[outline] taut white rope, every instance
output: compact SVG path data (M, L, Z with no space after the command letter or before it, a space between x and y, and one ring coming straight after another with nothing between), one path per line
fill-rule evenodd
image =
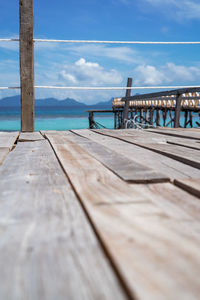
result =
M70 90L125 90L129 89L131 90L148 89L172 89L191 88L200 88L200 84L199 86L148 86L142 86L124 87L82 87L64 86L34 86L35 88L40 89L53 89ZM0 90L16 89L20 89L20 87L0 87Z
M19 39L0 39L0 42L19 42Z
M91 40L64 40L46 39L36 39L32 40L35 42L39 42L66 43L85 43L104 44L147 44L154 45L158 44L169 45L193 45L200 44L200 41L182 41L178 42L174 41L165 42L161 41L109 41ZM0 42L18 42L21 40L17 39L0 39Z
M97 43L104 44L165 44L163 45L170 44L177 44L175 45L182 44L191 44L195 45L196 44L200 44L200 41L191 42L193 41L187 42L170 42L154 41L156 42L150 41L108 41L90 40L63 40L45 39L34 39L34 42L45 42L62 43L94 43L99 44Z
M20 87L0 87L0 90L4 90L15 89L20 89Z
M123 87L82 87L64 86L35 86L35 88L48 89L58 89L75 90L117 90L138 89L171 89L188 88L200 88L200 86L148 86L143 86Z

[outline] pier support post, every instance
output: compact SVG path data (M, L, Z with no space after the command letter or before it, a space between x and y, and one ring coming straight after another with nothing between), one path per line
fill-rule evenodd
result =
M21 132L33 132L34 130L34 70L34 44L33 40L34 36L34 28L33 5L33 0L19 0L20 14L20 70L21 92Z
M93 112L89 112L89 127L90 129L94 129L94 113Z
M128 120L129 108L129 102L127 101L125 101L124 109L123 113L123 117L122 128L124 129L126 125L126 121ZM132 85L132 78L128 78L127 85L127 87L131 87ZM131 95L131 89L127 89L126 92L126 96L124 97L130 97Z
M174 128L178 128L180 125L180 119L181 103L181 99L182 95L180 94L178 94L176 98L176 102L175 113L174 124Z

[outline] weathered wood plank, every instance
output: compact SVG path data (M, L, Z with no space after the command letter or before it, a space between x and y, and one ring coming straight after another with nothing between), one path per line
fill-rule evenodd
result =
M175 160L177 160L184 163L196 168L200 169L200 158L199 151L194 149L191 149L177 145L168 144L163 142L161 143L146 143L143 139L139 140L135 140L134 137L130 136L122 135L118 135L116 131L110 130L100 130L99 133L107 135L124 141L144 148L150 150L154 151L158 153L169 157Z
M190 193L191 193L200 198L200 179L186 179L188 180L184 179L185 180L177 179L179 180L175 180L174 183L178 186L184 189Z
M20 142L31 141L35 141L44 140L44 138L40 132L34 132L30 133L26 132L22 132L22 134L21 132L18 140Z
M130 182L147 183L160 182L169 181L169 178L165 175L155 171L135 161L135 162L108 148L95 142L79 136L71 132L65 132L70 139L71 140L79 145L83 148L89 153L102 163L108 168L124 180Z
M158 172L162 172L163 169L166 176L170 177L172 180L176 178L200 178L200 171L197 169L170 158L162 155L129 143L120 140L112 137L101 134L97 134L96 132L89 130L73 130L73 132L89 139L93 140L98 143L104 145L108 148L121 154L131 160L136 161L149 167L157 171Z
M134 136L134 140L141 141L146 143L150 143L154 142L159 143L165 142L171 144L178 145L189 148L194 149L200 150L200 144L198 140L190 139L185 138L181 137L174 136L162 134L162 130L161 133L159 135L153 132L151 132L146 130L140 131L132 129L134 130L124 130L124 132L123 134L123 130L119 130L119 135L125 135L130 136L128 135Z
M34 36L34 27L33 4L33 0L19 0L20 8L20 70L21 92L21 131L30 132L34 131L34 100L35 102L34 95L34 44L33 40Z
M110 194L112 195L113 191L117 191L117 193L115 201L119 200L120 203L124 201L127 202L127 201L132 202L132 189L127 183L123 181L111 171L103 166L103 164L98 161L94 158L86 151L77 144L70 140L70 138L66 136L58 136L49 134L45 134L47 138L53 146L56 152L63 153L63 160L66 154L66 164L68 164L68 168L71 169L74 179L79 187L80 191L86 195L90 196L93 200L93 202L99 205L101 204L101 198L103 197L105 203L112 203L113 200ZM90 188L84 188L87 186L82 182L83 178L88 182L90 182ZM126 200L122 200L124 195L126 195ZM103 189L104 194L100 196ZM136 195L139 197L139 194Z
M49 300L60 299L84 300L105 299L126 299L123 292L97 239L67 179L60 166L47 140L33 142L19 143L6 159L0 170L0 230L1 234L0 243L0 299L13 299L18 300L27 299L31 300L40 299Z
M200 140L200 132L199 128L198 130L182 130L182 127L181 130L177 131L179 130L163 129L148 129L148 131L154 132L154 133L166 135L171 136L180 137L189 139ZM199 130L199 132L197 131Z
M188 215L200 222L200 201L194 196L187 193L183 190L173 185L173 184L166 183L164 184L159 184L143 185L142 187L143 193L148 194L152 201L160 207L171 216L182 219L188 219Z
M12 149L18 137L19 133L17 132L0 132L0 165L1 165L6 157Z
M0 132L0 147L7 148L9 148L10 151L13 147L13 146L19 135L19 132Z
M9 152L10 151L8 147L0 147L0 166L4 160Z
M51 143L63 167L73 186L80 198L92 221L113 262L124 280L132 296L136 295L140 299L177 299L177 294L182 299L194 299L198 297L200 290L200 254L199 250L200 242L199 233L200 227L200 223L193 219L193 217L182 210L177 208L175 213L172 208L165 205L162 208L160 203L163 201L162 190L160 194L155 197L155 189L153 192L149 189L147 194L147 186L141 185L128 185L104 167L90 155L79 146L71 141L68 137L57 137L54 135L46 134ZM164 188L167 190L168 186Z

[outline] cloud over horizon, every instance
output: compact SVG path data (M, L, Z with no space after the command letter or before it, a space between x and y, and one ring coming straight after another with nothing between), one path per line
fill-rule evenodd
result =
M73 64L65 65L63 69L59 74L59 77L63 83L69 84L86 85L97 86L115 84L113 85L119 84L121 83L123 79L121 75L117 70L113 69L106 69L96 62L90 62L85 60L87 59L83 58L81 58Z
M146 85L148 86L164 84L172 84L177 85L181 84L185 85L187 81L188 83L197 82L199 83L198 81L200 77L200 67L196 66L189 66L189 67L181 65L177 65L174 63L171 62L159 67L148 65L141 65L135 68L134 73L136 74L136 78L134 82L135 85Z

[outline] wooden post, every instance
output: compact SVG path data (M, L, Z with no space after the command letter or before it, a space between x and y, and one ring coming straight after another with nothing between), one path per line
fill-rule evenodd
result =
M156 126L160 126L160 110L161 109L157 108L156 113Z
M125 101L124 109L123 114L123 119L122 128L125 128L126 122L128 120L129 108L129 102L127 101ZM132 78L128 78L127 83L127 87L131 87L132 85ZM124 97L130 97L131 95L131 89L127 89L126 92L126 96Z
M90 111L89 114L89 127L90 129L94 129L94 115L93 111Z
M117 129L117 119L116 121L117 115L115 110L114 113L114 129Z
M21 132L34 132L34 44L33 40L34 36L34 28L33 5L33 0L19 0L20 12L20 70L21 92Z
M181 103L181 94L178 94L176 98L176 102L175 113L174 124L174 128L178 128L180 125L180 119Z
M153 125L153 120L154 112L154 108L150 108L150 118L149 122L150 120L150 125Z

